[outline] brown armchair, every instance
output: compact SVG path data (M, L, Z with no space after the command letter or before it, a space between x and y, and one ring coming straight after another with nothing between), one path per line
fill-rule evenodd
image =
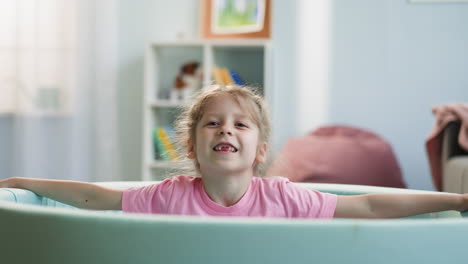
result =
M461 193L468 193L468 152L460 147L458 142L458 138L460 131L461 122L451 122L443 129L442 148L442 172L443 190L444 192Z

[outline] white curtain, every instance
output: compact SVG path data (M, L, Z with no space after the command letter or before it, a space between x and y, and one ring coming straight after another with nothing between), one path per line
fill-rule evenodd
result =
M0 5L0 137L0 141L5 147L0 149L0 179L13 176L97 181L120 180L118 169L120 149L118 142L117 119L117 88L116 84L117 54L117 7L116 0L102 0L98 1L86 0L1 0Z

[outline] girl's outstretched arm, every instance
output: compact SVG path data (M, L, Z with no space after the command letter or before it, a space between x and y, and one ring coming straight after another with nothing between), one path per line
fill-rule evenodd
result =
M438 194L377 194L355 195L349 196L343 195L339 195L335 213L335 217L344 218L397 218L435 212L451 210L464 211L468 210L468 194L453 194L442 193Z
M9 178L4 180L0 180L0 188L17 188L29 190L41 196L44 196L60 202L74 206L79 208L101 210L121 210L122 190L108 188L89 183L73 181L53 180L26 178Z

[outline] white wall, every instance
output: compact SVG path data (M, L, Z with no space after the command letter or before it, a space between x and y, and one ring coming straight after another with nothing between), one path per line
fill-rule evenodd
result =
M297 31L295 42L297 60L296 69L294 76L297 83L296 90L296 129L299 135L303 135L320 126L327 122L329 118L329 110L328 112L330 82L331 42L331 20L332 10L331 1L327 0L316 0L312 1L304 0L298 0L296 8L296 25L294 25Z
M118 84L119 94L120 138L122 147L120 170L125 180L137 180L141 179L142 140L143 80L144 51L147 43L151 41L174 40L181 36L189 38L197 36L198 6L198 1L188 0L173 0L169 1L159 0L119 0L119 7L119 69Z

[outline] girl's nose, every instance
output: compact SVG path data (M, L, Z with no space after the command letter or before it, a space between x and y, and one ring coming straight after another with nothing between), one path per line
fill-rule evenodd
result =
M219 134L222 135L227 135L232 136L232 131L226 126L224 126L220 128Z

